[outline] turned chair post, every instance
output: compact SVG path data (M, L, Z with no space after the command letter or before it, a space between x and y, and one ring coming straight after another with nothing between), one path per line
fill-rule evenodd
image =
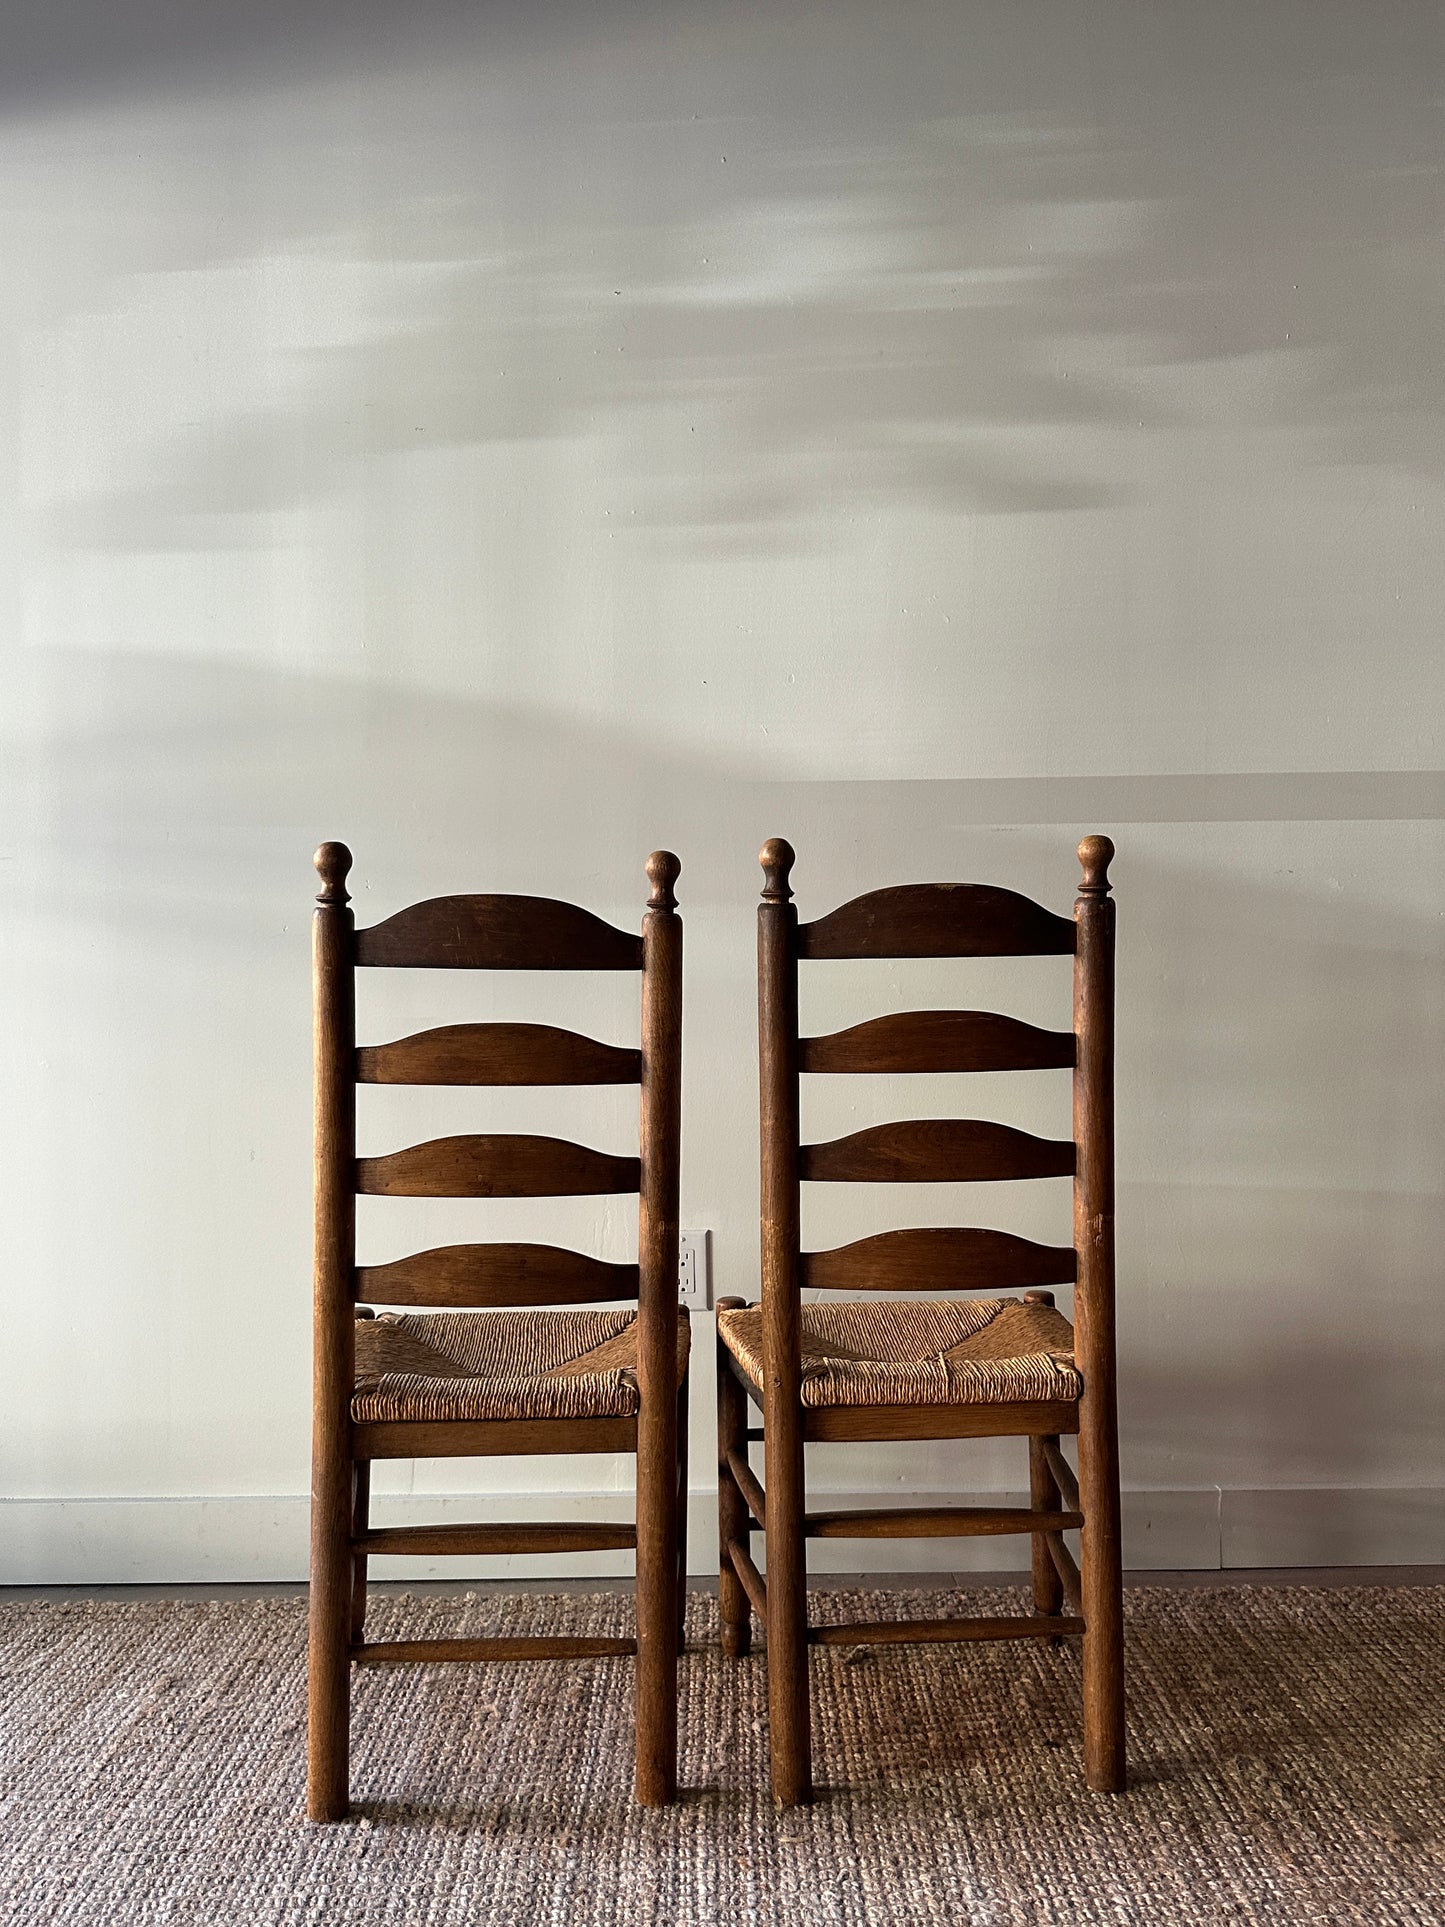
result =
M315 866L323 882L313 920L315 1119L314 1370L309 1663L308 1812L315 1821L342 1819L348 1806L349 1685L354 1576L351 1543L354 1504L350 1411L353 1379L354 1166L355 1150L353 917L345 884L353 859L344 844L326 842L316 853Z
M801 1331L797 1265L800 1237L797 911L788 879L796 856L787 841L772 838L759 853L766 880L758 912L759 1040L761 1093L761 1260L764 1378L763 1386L765 1475L768 1504L767 1642L773 1794L782 1805L802 1804L811 1798L811 1743L808 1681L804 1467L801 1398Z
M1083 1670L1086 1781L1096 1791L1118 1791L1125 1785L1124 1686L1121 1541L1115 1348L1114 1047L1114 909L1107 870L1115 849L1108 837L1092 835L1079 844L1082 879L1076 904L1074 1130L1078 1158L1074 1189L1074 1228L1078 1267L1075 1300L1076 1353L1084 1382L1079 1408L1079 1488L1085 1520L1081 1536L1080 1576L1084 1617Z

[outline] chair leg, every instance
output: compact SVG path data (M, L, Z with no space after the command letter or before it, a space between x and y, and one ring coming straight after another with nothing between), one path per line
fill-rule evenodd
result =
M1086 1630L1082 1642L1085 1778L1090 1789L1107 1792L1124 1791L1126 1779L1121 1523L1116 1444L1112 1437L1096 1438L1082 1425L1079 1438L1079 1484L1084 1523L1081 1535L1081 1591Z
M771 1775L773 1796L784 1808L808 1803L812 1796L811 1741L807 1633L807 1580L804 1523L805 1503L801 1407L779 1400L766 1423L766 1472L767 1628Z
M1063 1601L1062 1583L1044 1537L1036 1532L1031 1538L1032 1560L1032 1600L1035 1613L1044 1616L1054 1616L1061 1612ZM1028 1440L1031 1508L1036 1512L1046 1512L1058 1509L1060 1502L1057 1484L1045 1458L1045 1440L1032 1435ZM1056 1438L1048 1442L1058 1446Z
M350 1633L354 1577L350 1533L353 1505L353 1468L345 1449L317 1452L313 1468L310 1571L308 1697L308 1816L319 1823L344 1820L349 1807Z
M689 1499L688 1451L689 1437L689 1371L685 1370L678 1392L677 1405L677 1459L678 1463L676 1513L676 1601L677 1651L680 1659L685 1647L685 1626L687 1595L688 1521Z
M677 1593L678 1401L671 1395L649 1401L645 1396L638 1424L636 1507L637 1542L636 1571L637 1658L636 1663L636 1799L644 1806L665 1806L676 1797L677 1753Z
M364 1551L354 1550L353 1555L350 1624L350 1638L353 1646L363 1640L366 1614L368 1558ZM358 1539L368 1531L371 1460L363 1459L354 1463L354 1496L352 1526L353 1541Z
M750 1514L729 1467L727 1456L730 1450L746 1456L747 1400L729 1366L729 1356L719 1337L717 1345L716 1385L717 1393L720 1636L724 1653L733 1658L745 1657L751 1650L751 1607L726 1549L731 1541L748 1544L747 1522ZM719 1299L719 1312L743 1307L743 1299Z

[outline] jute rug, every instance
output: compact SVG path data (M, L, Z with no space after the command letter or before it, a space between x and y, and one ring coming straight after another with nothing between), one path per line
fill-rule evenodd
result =
M727 1662L713 1645L714 1602L692 1599L681 1718L685 1800L669 1812L641 1812L631 1803L631 1666L627 1660L368 1671L356 1682L352 1779L360 1817L337 1828L311 1828L302 1817L304 1634L301 1600L209 1604L20 1604L0 1607L0 1920L16 1923L325 1923L327 1927L598 1927L602 1922L987 1927L997 1923L1401 1922L1445 1922L1445 1591L1138 1590L1129 1595L1132 1789L1123 1797L1091 1796L1080 1785L1077 1653L1027 1645L824 1650L815 1653L817 1805L780 1816L767 1797L765 1658ZM377 1632L610 1631L628 1627L628 1600L609 1595L383 1598L373 1609ZM960 1594L816 1595L814 1618L960 1611ZM971 1593L970 1611L1013 1609L1017 1596Z

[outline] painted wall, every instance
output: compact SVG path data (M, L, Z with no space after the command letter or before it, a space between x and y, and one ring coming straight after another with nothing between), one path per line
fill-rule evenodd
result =
M761 838L791 836L804 915L878 883L925 876L1004 881L1067 909L1081 832L1113 833L1120 914L1120 1333L1130 1557L1141 1564L1444 1559L1445 913L1441 258L1445 19L1432 5L1270 0L1187 10L1115 0L753 7L351 7L31 11L0 74L0 578L5 794L0 806L5 1348L0 1575L17 1580L277 1576L301 1569L308 1420L310 852L324 835L352 842L362 920L443 889L540 889L635 923L649 848L677 847L688 942L685 1223L713 1228L717 1290L756 1292L753 922ZM807 989L806 1018L963 1000L1056 1020L1063 964L832 967ZM627 1037L633 984L365 984L362 1029L373 1037L469 1014L536 1014ZM362 1218L367 1253L391 1256L426 1237L532 1233L626 1255L625 1212L565 1206L377 1206ZM396 1471L391 1516L487 1490L501 1511L625 1500L626 1467L560 1460ZM1065 1185L809 1198L811 1240L951 1216L1063 1234ZM808 1092L816 1132L962 1103L1046 1131L1063 1124L1066 1093L1048 1080ZM1017 1488L1018 1447L835 1449L813 1475L841 1491ZM557 1121L548 1093L364 1092L364 1150L445 1129ZM697 1567L707 1568L710 1334L702 1321L694 1461ZM575 1134L625 1149L624 1100L585 1093Z

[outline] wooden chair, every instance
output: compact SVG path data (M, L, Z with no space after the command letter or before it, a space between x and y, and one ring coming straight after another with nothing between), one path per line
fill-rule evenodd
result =
M774 839L760 853L766 879L759 915L762 1304L721 1299L717 1316L722 1642L730 1655L749 1651L751 1604L766 1626L773 1792L784 1805L805 1802L812 1792L807 1646L1082 1635L1085 1775L1092 1789L1121 1790L1125 1781L1120 1525L1115 1379L1112 1048L1114 915L1107 872L1114 845L1097 835L1078 846L1084 875L1072 922L1009 890L973 885L918 885L874 891L802 926L791 898L792 847ZM1000 1533L1032 1534L1032 1615L808 1627L805 1542L811 1538L940 1537ZM1073 1029L1058 1033L979 1011L896 1012L825 1037L798 1036L798 962L818 959L1073 954ZM1073 1141L1046 1141L1000 1124L958 1119L883 1124L828 1143L800 1144L799 1074L1036 1069L1073 1069ZM1070 1175L1073 1179L1074 1245L1050 1247L994 1230L898 1229L829 1251L800 1251L800 1181L993 1180ZM825 1511L805 1510L803 1442L931 1439L1026 1435L1029 1445L1031 1506ZM1024 1299L803 1304L801 1290L897 1292L1021 1289ZM1074 1329L1042 1286L1075 1283ZM748 1441L764 1441L766 1488L750 1470ZM766 1582L750 1554L752 1532L766 1534ZM1078 1479L1059 1446L1069 1432L1078 1435ZM1062 1535L1082 1527L1081 1569ZM762 1431L747 1428L747 1399L763 1410Z
M671 1801L676 1791L676 1683L684 1562L688 1325L677 1301L682 929L673 889L681 865L664 851L646 861L652 891L638 938L570 904L526 896L462 895L418 903L358 933L344 886L353 859L343 844L326 843L314 858L322 883L314 923L316 1199L308 1813L321 1822L347 1813L350 1665L636 1654L636 1796L648 1806ZM636 1547L636 1637L366 1640L366 1565L372 1556L576 1551ZM372 1528L368 1515L370 1465L375 1459L583 1452L637 1454L636 1524L445 1525ZM639 970L642 984L641 1050L616 1048L552 1026L492 1022L446 1026L377 1047L355 1047L354 970L376 968ZM450 1136L378 1157L355 1157L356 1083L475 1085L640 1084L640 1157L611 1156L555 1138L522 1135ZM379 1266L355 1263L355 1196L458 1197L555 1196L639 1192L639 1263L613 1264L546 1244L447 1245ZM379 1317L362 1300L435 1312ZM637 1312L595 1309L606 1301L633 1298Z

